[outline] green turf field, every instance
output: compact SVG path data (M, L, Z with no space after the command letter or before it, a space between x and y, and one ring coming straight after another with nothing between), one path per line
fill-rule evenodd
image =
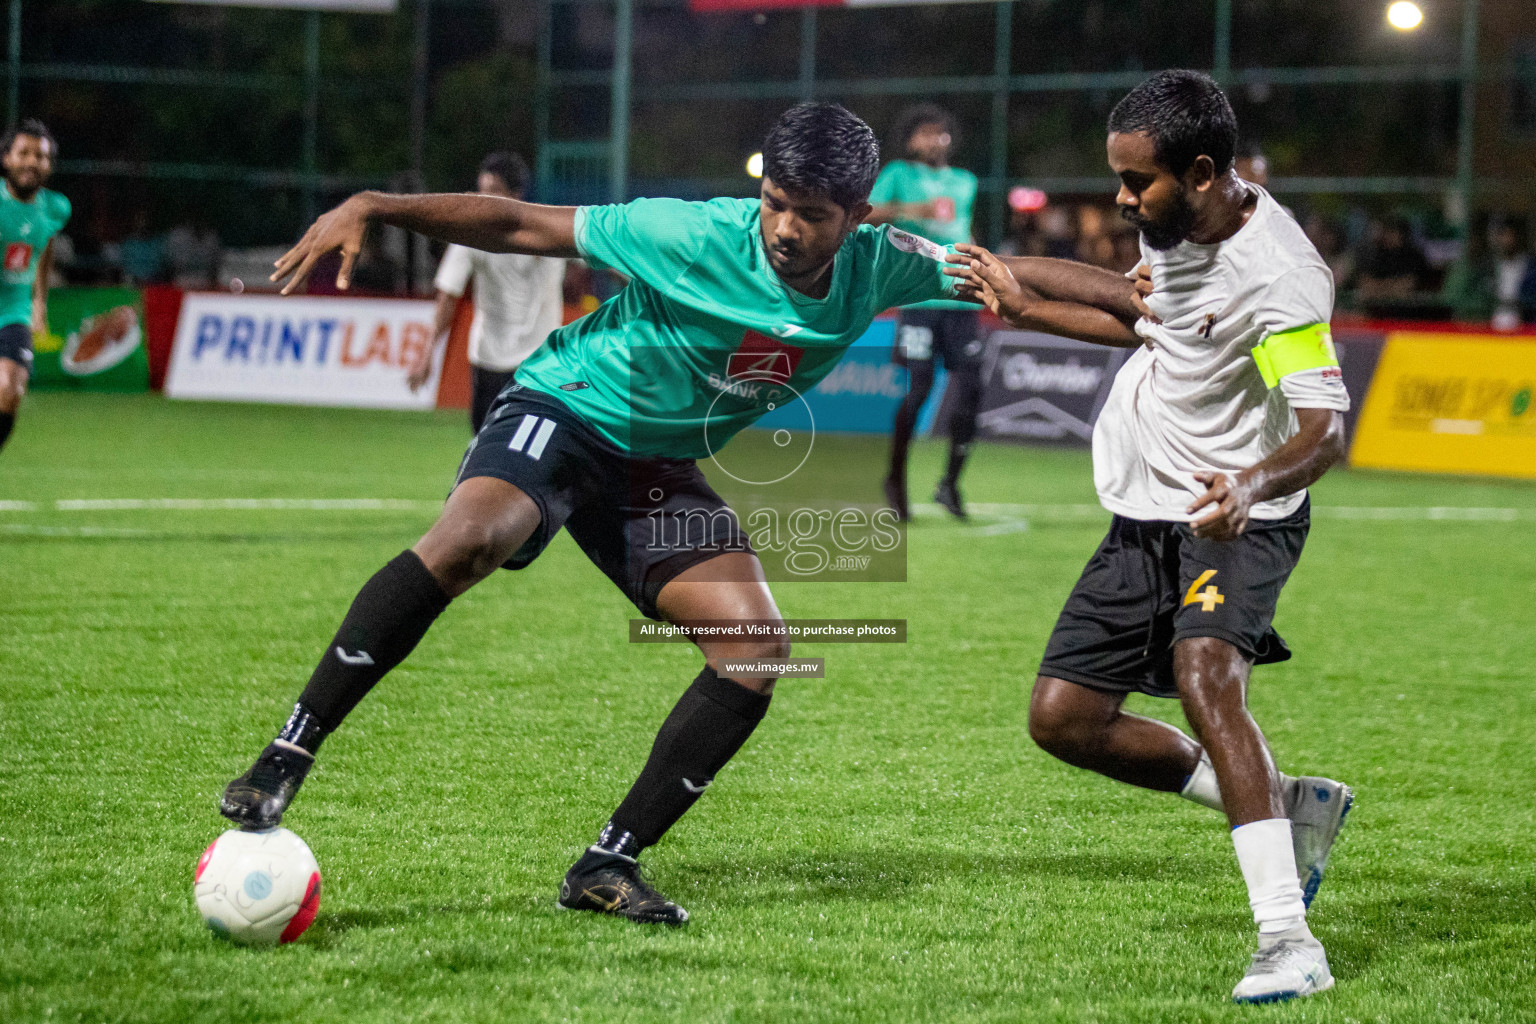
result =
M1333 992L1283 1008L1236 1008L1226 1000L1250 953L1254 930L1224 822L1209 811L1064 767L1031 745L1025 731L1028 686L1055 614L1108 519L1094 510L1087 454L985 446L967 479L970 499L1000 506L968 526L923 514L910 533L908 583L778 585L785 615L908 618L909 645L800 647L828 659L828 679L782 682L765 725L648 862L660 887L694 914L687 929L667 932L553 909L557 881L638 772L657 726L699 665L690 648L627 644L628 604L564 537L528 572L499 575L454 604L420 648L331 739L286 823L314 848L326 880L319 919L297 946L250 952L213 939L191 904L191 870L220 826L215 797L276 730L358 586L429 524L467 438L461 417L168 403L160 398L33 396L0 463L0 1020L171 1021L1225 1021L1511 1021L1536 1019L1536 696L1536 486L1337 472L1316 489L1316 525L1276 623L1298 654L1288 665L1258 670L1252 704L1284 770L1334 775L1353 784L1359 799L1310 918L1339 980ZM217 508L212 499L397 499L385 508ZM67 504L108 499L190 499L192 507L114 509ZM941 452L919 450L913 481L932 481ZM1135 698L1136 707L1178 720L1176 706ZM873 441L867 472L878 479L881 442Z

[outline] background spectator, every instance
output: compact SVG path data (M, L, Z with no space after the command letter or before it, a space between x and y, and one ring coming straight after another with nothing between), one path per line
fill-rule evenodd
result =
M200 218L196 221L185 219L167 233L164 244L166 262L171 280L179 287L190 289L204 289L216 286L221 259L221 246L218 232L208 223Z
M1409 298L1426 286L1430 268L1422 251L1413 240L1408 221L1398 215L1373 222L1370 243L1359 265L1358 290L1362 300L1368 302Z
M1496 224L1491 233L1494 253L1493 272L1493 288L1496 307L1492 316L1492 326L1499 330L1514 330L1536 317L1536 261L1529 252L1527 224L1521 219L1504 219Z
M118 248L118 259L125 283L132 285L138 285L160 282L163 278L165 263L165 248L163 239L151 233L148 213L140 209L133 215L131 231Z

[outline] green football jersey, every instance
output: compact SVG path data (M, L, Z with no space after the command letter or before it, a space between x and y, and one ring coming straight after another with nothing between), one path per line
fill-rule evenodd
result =
M935 168L925 163L907 160L895 160L885 166L877 178L869 200L872 204L937 202L939 216L931 219L915 219L899 218L894 222L898 228L945 245L967 243L973 240L973 215L979 180L971 172L950 166ZM977 308L968 304L951 301L937 301L923 304L925 308Z
M0 326L18 323L30 324L32 316L32 294L39 262L49 242L68 221L71 213L71 203L62 194L41 188L29 202L22 202L13 195L8 184L0 184L0 249L3 253L3 266L0 270Z
M719 199L703 203L643 198L628 204L579 208L576 217L577 248L590 264L629 276L630 284L596 311L556 331L517 371L518 383L556 396L614 444L639 456L703 458L767 412L806 393L827 374L880 313L891 307L954 294L955 279L942 273L944 248L897 229L861 226L848 236L835 258L828 296L815 300L792 290L774 273L761 243L758 199Z

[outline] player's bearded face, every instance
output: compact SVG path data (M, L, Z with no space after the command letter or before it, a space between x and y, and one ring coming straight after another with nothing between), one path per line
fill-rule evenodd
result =
M849 233L861 221L863 211L847 211L825 197L785 191L765 177L762 186L760 214L762 238L765 252L773 269L780 277L790 281L815 276L831 262Z
M6 177L17 190L27 194L34 192L44 184L51 173L52 147L48 140L23 134L17 136L10 149L3 155L3 165Z
M1116 201L1123 217L1138 228L1148 245L1157 250L1171 249L1185 239L1194 228L1197 218L1187 184L1158 162L1155 141L1145 133L1111 133L1108 138L1108 162L1122 182Z
M1171 192L1156 215L1148 215L1145 201L1138 208L1121 205L1121 214L1127 221L1136 226L1150 247L1156 250L1167 250L1176 246L1185 239L1194 227L1197 213L1190 201L1187 189L1181 182Z

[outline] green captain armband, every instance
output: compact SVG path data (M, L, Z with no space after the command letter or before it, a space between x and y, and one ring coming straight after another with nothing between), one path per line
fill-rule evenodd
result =
M1329 325L1324 322L1270 335L1252 350L1252 356L1267 387L1275 388L1284 376L1307 370L1339 366Z

